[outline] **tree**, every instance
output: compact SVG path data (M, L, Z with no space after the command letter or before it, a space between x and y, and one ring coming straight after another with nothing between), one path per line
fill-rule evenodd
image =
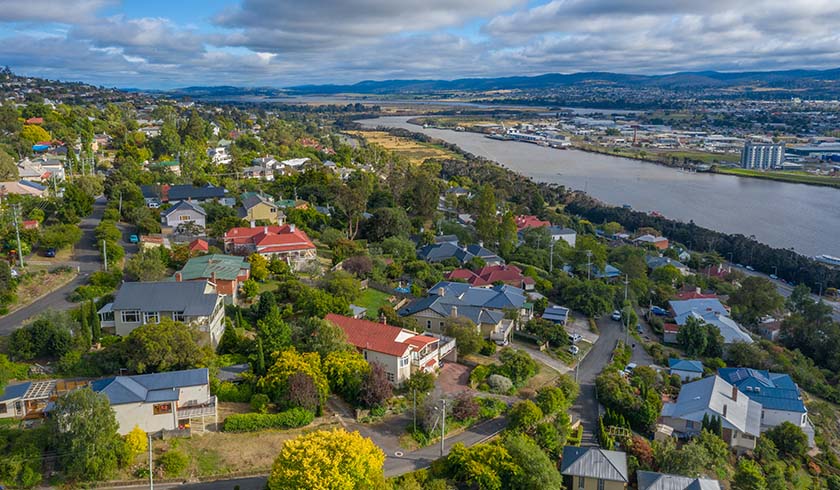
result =
M537 373L538 367L537 363L525 351L509 348L505 348L499 353L499 358L502 364L498 371L512 380L515 386L520 386L528 379L532 377Z
M132 459L137 456L144 453L148 450L148 438L146 432L141 429L137 424L125 437L125 441L126 449L129 454L129 459Z
M80 328L79 323L74 320L68 312L45 311L38 316L32 323L14 331L9 339L9 350L13 355L15 359L24 360L29 360L37 358L60 358L69 352L72 347L72 332L77 332Z
M687 356L698 356L704 353L706 349L708 341L708 336L705 323L693 317L689 317L684 325L681 326L677 336L677 342L685 349Z
M590 235L578 236L575 242L575 247L572 259L572 263L576 271L582 272L582 275L587 275L587 264L603 272L607 262L607 247L596 238Z
M750 276L741 281L741 287L730 296L729 303L733 310L733 316L740 321L750 324L756 324L761 317L778 311L784 304L784 299L778 292L773 282L766 278L759 276Z
M452 409L452 416L459 421L464 421L478 416L480 408L478 404L470 393L465 391L457 395L454 401Z
M475 228L479 238L487 244L492 244L497 235L497 231L499 224L497 217L497 209L495 193L490 185L483 185L479 190L475 199L476 215Z
M319 392L312 378L308 375L304 373L294 373L288 379L288 385L282 405L286 408L291 408L298 407L303 408L314 413L318 410L319 402Z
M282 403L286 398L289 388L289 378L296 373L304 373L312 379L318 391L319 397L319 408L325 403L329 388L329 384L321 368L320 356L315 353L300 353L292 347L274 354L274 362L265 375L257 381L257 387L259 391L270 396L274 402Z
M373 213L373 216L366 220L363 226L364 235L370 242L380 242L390 237L394 237L407 238L412 229L411 222L405 210L401 208L391 207L377 208Z
M330 321L318 318L308 318L299 321L294 325L293 332L293 342L296 347L303 351L316 352L320 355L322 359L326 359L331 353L338 352L345 352L350 351L357 354L356 349L347 343L347 336L343 329Z
M242 288L242 292L245 299L250 299L256 297L259 293L259 285L252 279L248 279L243 283Z
M509 424L509 429L517 431L529 432L534 429L537 423L541 421L544 415L538 406L530 400L522 400L515 403L511 408L508 414Z
M49 133L41 127L36 125L24 125L20 134L21 138L26 141L29 145L33 145L39 142L51 141L52 139Z
M505 447L498 443L480 444L467 448L461 443L456 443L452 447L446 460L447 474L453 480L467 484L469 488L477 488L481 490L501 490L510 477L519 470Z
M763 435L774 443L780 455L785 458L790 459L802 458L808 450L808 438L801 428L790 422L787 421L766 431Z
M199 346L200 333L194 328L164 317L160 319L160 323L147 323L131 331L123 344L127 367L131 370L138 373L173 371L193 368L202 365L207 356L206 350Z
M529 489L561 490L563 488L561 476L556 466L532 439L523 434L514 434L505 435L502 444L510 456L514 465L518 466L518 470L512 474L508 488Z
M130 258L125 265L125 272L133 280L148 282L162 280L166 275L167 267L163 260L159 251L155 249L142 249L141 251Z
M359 230L359 226L362 215L365 211L368 199L373 189L373 174L358 171L351 175L346 184L339 184L336 189L335 196L336 207L340 209L346 217L347 221L347 236L349 240L354 240Z
M267 352L272 353L283 350L291 345L292 328L282 318L279 308L273 304L266 315L257 321L256 325L258 336L262 340L263 346Z
M702 445L691 442L685 445L681 449L677 449L675 441L671 437L661 441L654 441L653 446L653 452L654 468L661 473L678 474L694 478L701 474L708 468L709 458L704 447Z
M19 172L14 158L0 148L0 181L17 181L19 178Z
M407 259L412 259L416 257L416 249L414 243L407 239L395 236L391 236L382 241L381 246L384 253L390 255L396 259L404 260Z
M365 376L362 382L359 395L359 399L364 406L371 408L380 406L392 396L392 387L387 377L385 370L381 364L375 362L371 364L371 368Z
M349 402L357 402L363 382L371 368L360 352L353 350L342 350L328 353L323 361L323 371L329 381L331 390Z
M508 211L503 217L500 225L498 229L498 236L499 252L502 257L509 258L515 250L518 242L517 226L512 212Z
M544 415L550 416L565 410L569 408L570 404L567 401L563 392L560 388L549 386L540 388L537 392L536 403L542 411Z
M483 338L478 328L469 318L463 317L447 317L444 321L444 331L445 335L456 339L456 344L460 355L469 355L475 353L480 349L483 342Z
M741 458L738 463L732 484L732 490L765 490L767 487L765 479L760 466L754 461L745 458Z
M348 433L343 429L332 431L316 431L286 442L274 463L267 484L267 490L283 490L295 488L305 488L315 490L347 490L380 489L385 488L383 469L385 455L371 440L363 437L357 432Z
M265 281L268 277L269 273L268 266L268 260L260 254L256 252L247 257L251 267L250 276L255 280L261 282Z
M349 272L341 270L338 270L327 273L320 282L319 287L339 298L343 298L349 302L353 301L359 294L361 290L360 282Z
M82 234L81 229L77 226L69 224L58 224L45 227L42 229L39 243L42 248L51 248L62 249L70 246L81 240Z
M111 477L118 467L119 455L126 449L118 433L119 426L109 401L105 395L93 392L88 386L68 393L56 399L49 422L51 439L58 455L59 464L70 479L87 480L102 480Z

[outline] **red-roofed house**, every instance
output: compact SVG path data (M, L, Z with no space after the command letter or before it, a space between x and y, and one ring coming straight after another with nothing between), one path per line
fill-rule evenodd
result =
M40 226L40 222L36 220L26 220L21 224L23 224L23 228L27 230L38 229Z
M668 343L677 344L677 334L679 333L680 327L679 325L672 323L666 323L663 327L663 342Z
M696 288L679 291L674 297L674 299L679 300L704 299L718 299L717 295L713 293L702 293L700 288Z
M34 117L27 119L24 124L31 125L40 125L44 123L44 119L41 117Z
M531 228L550 227L551 225L550 221L541 220L537 217L533 215L519 215L514 218L517 227L517 231L521 231L527 228Z
M490 287L498 283L503 283L526 290L534 290L535 282L533 278L523 275L521 269L513 265L503 265L497 265L485 266L476 273L467 269L456 269L446 275L446 279L451 280L463 280L475 287Z
M330 313L324 318L339 327L346 333L348 342L356 347L369 363L379 363L385 371L388 379L393 385L398 386L408 379L415 371L434 372L439 368L441 358L454 351L455 343L454 339L442 338L418 334L412 331L385 324Z
M226 232L223 239L225 252L229 254L242 255L249 255L255 252L269 259L276 257L283 259L292 267L296 269L317 258L316 248L305 232L299 229L293 224L250 227L237 227Z
M196 239L188 244L188 249L191 254L198 253L205 253L209 252L209 244L205 240L201 239Z

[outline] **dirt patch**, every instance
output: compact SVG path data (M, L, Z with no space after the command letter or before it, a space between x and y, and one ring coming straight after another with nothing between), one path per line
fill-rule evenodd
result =
M440 369L436 384L444 394L457 394L469 388L469 375L471 371L470 367L461 364L453 363L447 363Z

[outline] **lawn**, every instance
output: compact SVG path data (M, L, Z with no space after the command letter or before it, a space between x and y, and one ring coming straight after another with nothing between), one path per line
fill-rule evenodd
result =
M834 187L840 187L840 178L826 176L814 175L805 172L787 171L764 171L736 168L718 168L716 172L724 174L780 181Z
M378 312L380 307L389 304L388 299L391 295L372 288L367 288L362 293L353 303L354 304L363 307L367 309L367 317L374 320L377 318Z
M404 157L414 164L421 164L428 159L440 159L461 158L457 155L434 144L419 142L409 138L394 136L387 132L381 131L347 131L347 133L359 138L363 138L367 143L380 145L386 149Z

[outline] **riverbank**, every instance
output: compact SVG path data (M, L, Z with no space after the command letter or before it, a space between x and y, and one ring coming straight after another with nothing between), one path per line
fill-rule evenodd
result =
M801 184L840 188L840 178L814 175L800 172L780 171L764 171L736 168L716 167L711 170L716 173L748 178L753 178Z

